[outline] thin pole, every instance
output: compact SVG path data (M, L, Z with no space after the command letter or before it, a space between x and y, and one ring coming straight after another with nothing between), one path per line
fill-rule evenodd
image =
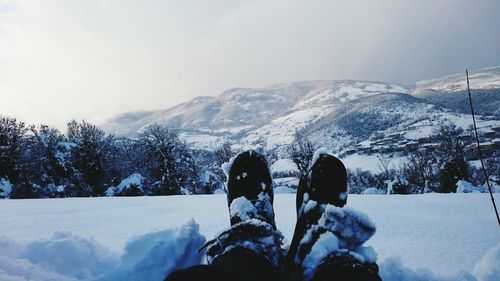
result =
M466 68L467 86L469 99L474 128L476 141L483 173L483 175L487 184L490 196L494 209L499 227L500 227L500 219L493 195L492 190L487 173L485 167L482 154L480 147L480 144L478 135L477 128L474 111L473 107L471 94L469 82L468 70Z

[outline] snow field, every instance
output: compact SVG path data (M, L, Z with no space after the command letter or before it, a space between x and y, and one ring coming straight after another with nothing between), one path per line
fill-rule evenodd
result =
M381 173L381 166L378 154L368 155L363 155L355 153L357 154L352 154L345 157L341 159L347 169L353 170L359 169L363 171L369 171L373 173ZM393 169L399 169L402 165L406 158L404 157L394 157L390 158L381 156L386 160L384 161L388 161L388 168Z
M116 280L125 276L139 276L145 280L155 280L179 264L188 265L200 259L195 255L178 260L184 251L192 252L205 239L211 239L230 224L225 195L115 198L85 198L18 200L0 200L0 280L28 280L37 278L41 280L90 280L100 276L101 280ZM382 277L386 280L500 280L500 235L488 194L426 194L406 196L393 195L389 196L349 195L348 206L366 213L377 226L377 233L364 245L373 247L377 253ZM285 236L285 245L292 238L295 221L295 195L278 194L274 197L277 227ZM192 217L199 225L199 233L195 223L189 221ZM500 201L500 196L496 194L496 200Z

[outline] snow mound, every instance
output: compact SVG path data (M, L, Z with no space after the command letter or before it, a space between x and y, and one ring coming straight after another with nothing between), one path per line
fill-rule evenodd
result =
M143 187L146 178L139 173L135 173L122 180L117 187L112 187L108 188L105 192L107 196L126 195L144 195L145 193Z
M488 186L485 184L480 186L476 186L468 182L463 180L459 180L456 184L457 188L457 193L485 193L489 192ZM490 181L491 187L493 193L500 193L500 185L496 184L494 181Z
M500 280L500 244L494 247L484 256L478 261L473 271L473 275L466 271L461 271L451 276L444 276L436 274L429 269L420 268L414 269L404 266L400 258L398 257L391 257L384 260L379 266L379 274L384 281L495 281Z
M199 226L193 219L178 229L169 229L162 231L146 234L131 240L127 245L118 267L113 271L99 280L162 280L172 271L199 264L204 256L197 251L205 242L205 237L199 233Z
M213 194L226 194L226 190L225 192L222 188L217 188L219 189L215 189L213 192Z
M396 257L391 257L383 261L379 266L379 274L383 281L389 281L477 281L477 279L469 273L464 271L458 273L453 276L440 276L428 269L412 269L403 265L400 258Z
M12 186L10 182L6 179L2 178L0 178L0 198L7 198L9 197L12 190Z
M172 271L200 263L202 255L196 251L205 242L205 238L199 232L199 226L192 220L177 229L169 229L140 236L129 241L122 256L112 252L92 239L87 239L75 236L68 232L57 232L49 239L37 240L24 245L4 237L0 237L0 280L63 280L99 280L103 281L122 280L162 280Z
M361 192L361 194L366 195L381 195L385 194L384 191L377 188L371 187L372 188L368 188Z
M456 184L457 188L457 193L476 193L485 192L484 187L480 186L480 187L475 186L468 182L463 180L459 180Z
M296 193L296 189L288 187L289 186L278 186L274 188L274 194L294 194Z
M75 280L90 279L105 273L108 268L113 268L118 261L118 257L92 239L85 239L74 236L70 233L66 232L56 232L50 239L34 241L24 245L19 244L4 237L0 241L1 248L8 247L8 251L3 252L0 262L0 275L5 275L2 278L17 280L31 280L35 277L38 280Z
M478 262L475 266L473 271L475 276L477 277L479 281L491 281L500 280L500 243L493 248L481 259Z

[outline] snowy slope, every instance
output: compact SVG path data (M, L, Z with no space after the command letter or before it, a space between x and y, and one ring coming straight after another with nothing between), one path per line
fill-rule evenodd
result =
M1 200L0 205L0 234L0 281L9 273L19 276L35 276L43 280L65 280L60 278L41 278L42 271L45 276L71 276L66 280L76 280L98 274L121 277L102 280L128 280L123 278L124 273L139 276L141 270L150 265L149 271L159 274L155 267L171 263L185 251L191 252L202 240L195 224L189 223L183 228L173 231L168 229L185 225L192 217L199 225L199 233L209 240L229 224L226 197L222 195L204 196L137 197L133 198L80 198L25 200ZM349 195L348 205L369 215L377 227L377 232L367 244L374 247L385 280L476 280L463 278L461 270L477 276L500 265L500 249L486 256L495 246L500 245L500 238L488 194L426 194L409 196ZM295 196L280 194L275 196L276 223L290 243L295 222ZM195 255L182 262L192 262L198 259ZM486 280L498 280L500 270L496 275ZM52 236L57 231L71 232ZM485 259L474 269L476 265L486 255ZM89 263L90 254L95 262ZM145 278L141 280L159 280L152 278ZM27 258L22 260L16 253ZM424 267L428 270L415 270ZM449 276L444 279L438 276Z

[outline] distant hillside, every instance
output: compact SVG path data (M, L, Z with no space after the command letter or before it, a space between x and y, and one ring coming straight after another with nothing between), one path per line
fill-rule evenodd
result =
M470 105L467 91L463 90L452 92L441 92L434 90L425 90L418 93L418 97L426 100L431 103L463 113L470 114ZM475 89L471 90L471 95L472 93L475 113L483 115L492 115L500 117L500 87L493 89Z
M467 86L465 74L456 74L449 76L431 80L427 80L416 83L416 87L412 91L412 95L427 100L432 103L462 113L470 114L470 108L466 86ZM500 116L500 67L491 67L474 71L470 73L469 77L475 112L482 115L491 115Z
M363 141L378 132L393 132L411 124L425 120L447 119L464 120L460 114L469 113L468 99L465 93L466 85L464 73L418 82L413 87L380 82L346 80L332 81L312 81L285 83L264 88L238 88L230 89L215 97L198 97L190 101L165 110L121 114L111 119L103 125L105 130L120 136L132 136L148 125L158 123L177 129L185 140L199 148L210 149L225 141L231 142L236 147L247 147L264 146L269 149L281 147L292 142L296 132L300 132L321 144L329 145L340 150L351 144ZM492 67L470 72L470 76L476 113L500 117L500 67Z

